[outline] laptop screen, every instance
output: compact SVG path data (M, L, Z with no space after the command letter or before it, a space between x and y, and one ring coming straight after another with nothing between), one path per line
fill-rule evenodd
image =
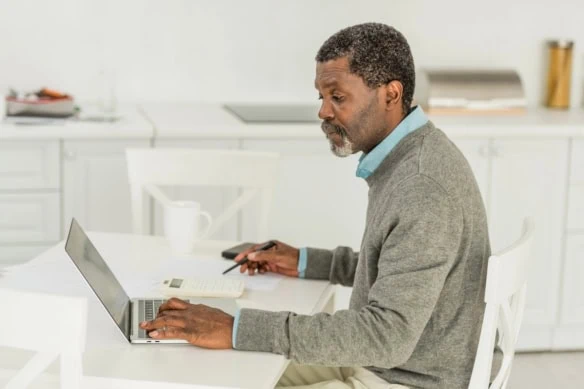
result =
M125 336L128 340L130 337L130 300L120 284L103 259L80 226L74 218L71 223L70 229L65 248L65 250L92 289Z

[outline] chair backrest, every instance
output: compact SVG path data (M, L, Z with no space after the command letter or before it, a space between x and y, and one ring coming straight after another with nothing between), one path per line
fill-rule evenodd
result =
M273 188L279 163L278 153L231 150L159 149L127 149L126 153L132 202L133 233L148 234L151 228L144 216L146 204L143 194L148 193L163 205L170 201L158 186L195 186L238 187L243 189L242 194L217 217L206 237L210 237L257 195L260 195L261 209L258 215L258 239L267 239L269 210L271 205Z
M501 367L489 389L504 389L508 381L525 305L527 283L533 238L534 225L531 218L526 218L523 225L523 231L520 239L497 255L493 255L489 258L485 294L486 305L479 343L470 383L469 389L485 389L489 387L495 343L498 335L498 344L503 354L503 359Z
M0 322L0 346L37 351L34 357L8 381L5 389L25 388L49 366L56 358L60 356L60 388L65 389L75 389L80 387L82 374L82 362L81 355L85 347L87 316L87 302L86 298L40 294L7 289L0 289L0 307L4 313Z

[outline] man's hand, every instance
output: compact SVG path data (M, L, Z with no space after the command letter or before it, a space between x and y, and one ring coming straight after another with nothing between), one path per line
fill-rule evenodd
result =
M156 319L149 322L143 322L139 324L141 328L151 332L148 334L154 339L183 339L194 345L205 348L214 349L232 349L232 335L234 318L221 310L203 305L193 305L177 298L172 298L161 305Z
M250 275L254 275L257 269L258 273L272 272L277 273L292 277L298 277L298 272L299 250L295 248L278 241L274 240L275 246L268 250L255 252L262 244L256 245L238 255L234 260L238 262L242 260L247 256L250 261L240 267L240 272L243 273L247 271Z

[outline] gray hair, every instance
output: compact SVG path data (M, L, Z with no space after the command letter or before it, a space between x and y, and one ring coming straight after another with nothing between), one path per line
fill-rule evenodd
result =
M394 28L380 23L364 23L345 28L336 33L326 40L319 50L316 56L316 61L324 62L348 56L350 71L363 79L368 87L375 88L395 80L400 81L403 86L402 106L406 115L412 103L415 84L415 70L413 58L410 48L404 36Z

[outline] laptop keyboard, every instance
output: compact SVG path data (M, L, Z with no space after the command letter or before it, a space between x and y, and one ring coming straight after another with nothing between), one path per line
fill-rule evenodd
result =
M150 321L156 318L159 308L163 303L168 300L138 300L139 308L139 323L146 321ZM149 337L146 331L140 328L139 329L139 337L142 338L149 338Z

